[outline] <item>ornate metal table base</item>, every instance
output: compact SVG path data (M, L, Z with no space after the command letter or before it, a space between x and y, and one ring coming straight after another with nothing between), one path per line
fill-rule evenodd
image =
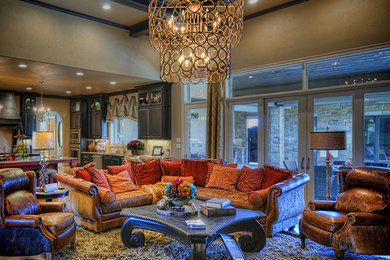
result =
M220 219L220 229L214 224L215 227L212 233L203 232L196 230L186 230L179 226L170 225L166 225L158 222L153 219L149 219L133 216L129 216L123 226L121 232L121 238L124 245L130 248L135 247L140 247L144 245L145 239L144 234L140 231L133 233L133 229L145 229L165 234L173 238L186 245L190 246L192 250L190 259L206 259L206 249L214 240L218 238L219 234L227 234L237 232L247 232L251 234L244 234L239 237L239 243L242 250L256 252L261 251L265 245L266 237L264 230L260 223L254 219L246 219L234 221L230 224L228 224L220 218L214 218L214 222L218 222L218 219ZM174 221L178 221L176 217Z

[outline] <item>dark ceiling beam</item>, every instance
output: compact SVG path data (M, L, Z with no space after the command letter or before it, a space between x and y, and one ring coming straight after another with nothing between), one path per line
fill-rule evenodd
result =
M295 0L264 10L245 16L244 17L244 21L247 20L254 18L283 9L289 7L305 2L310 0ZM146 20L129 27L130 28L130 36L135 37L148 34L148 20ZM131 0L117 0L119 1L129 1Z
M32 4L49 9L68 14L82 18L97 22L111 26L122 29L129 30L130 30L130 27L125 25L120 24L103 19L88 15L74 11L56 6L38 1L34 0L21 0L21 1Z
M112 1L117 3L120 4L136 9L141 11L148 12L149 0L112 0Z

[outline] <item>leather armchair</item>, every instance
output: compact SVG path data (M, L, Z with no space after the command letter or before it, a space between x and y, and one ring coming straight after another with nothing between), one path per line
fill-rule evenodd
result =
M343 259L345 251L362 254L377 255L386 255L390 254L390 248L389 244L390 238L390 207L389 203L390 195L390 169L386 168L372 167L359 167L352 171L344 170L339 171L340 193L337 198L336 202L328 201L313 201L309 202L309 210L304 211L300 220L300 229L301 247L305 248L305 239L308 238L318 243L326 246L333 247L335 254L338 259Z
M18 256L29 257L44 254L49 258L53 259L54 255L54 251L62 248L70 242L72 248L74 248L76 229L73 214L64 212L64 204L60 202L38 202L35 196L36 179L34 171L24 172L21 169L13 168L0 169L0 256Z

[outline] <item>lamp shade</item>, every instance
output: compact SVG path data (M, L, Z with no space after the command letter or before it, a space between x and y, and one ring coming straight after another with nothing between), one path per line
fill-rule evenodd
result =
M313 150L342 150L346 149L345 140L345 131L320 131L316 132L310 132L310 149Z
M33 131L32 140L32 149L37 150L53 150L54 148L54 143L55 139L54 136L54 132L48 131Z

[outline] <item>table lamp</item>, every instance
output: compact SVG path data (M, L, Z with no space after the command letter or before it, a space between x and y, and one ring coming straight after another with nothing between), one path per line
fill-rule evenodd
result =
M345 131L328 131L328 126L326 131L310 132L310 150L326 150L326 178L327 192L326 197L328 201L330 198L330 189L329 185L330 185L329 181L330 177L330 162L331 156L328 150L343 150L346 148L345 141Z
M54 150L54 132L50 131L33 131L32 138L32 149L41 151L40 156L40 165L42 166L40 176L39 175L40 186L43 190L44 185L48 183L49 179L48 180L47 170L46 151L49 150Z

